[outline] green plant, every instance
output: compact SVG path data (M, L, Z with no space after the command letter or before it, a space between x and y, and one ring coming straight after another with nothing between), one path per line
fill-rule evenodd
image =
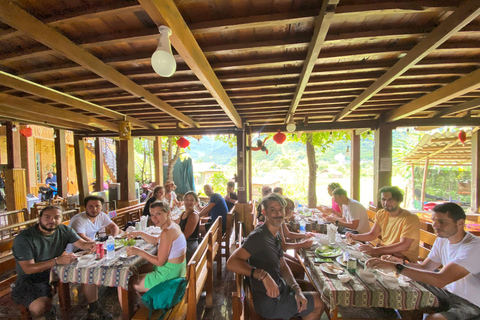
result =
M225 176L223 172L216 172L210 177L209 182L209 183L212 187L214 191L215 192L221 194L226 194L226 186L228 181L229 181Z

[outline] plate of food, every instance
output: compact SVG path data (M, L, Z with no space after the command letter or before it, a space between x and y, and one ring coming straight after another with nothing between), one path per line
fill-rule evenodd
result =
M319 266L319 267L322 271L328 274L335 275L337 275L343 273L345 270L341 267L337 266L333 263L324 263Z
M337 262L341 265L345 267L347 266L347 263L345 259L344 261L344 257L342 254L340 257L339 255L336 259Z
M336 246L327 245L323 245L315 250L315 253L320 256L323 257L328 257L330 258L339 256L343 253L341 248Z

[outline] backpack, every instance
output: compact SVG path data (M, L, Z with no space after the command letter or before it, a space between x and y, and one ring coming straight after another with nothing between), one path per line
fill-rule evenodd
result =
M185 277L180 277L182 278L177 278L168 280L157 285L146 292L142 297L142 301L145 306L149 308L149 319L150 319L154 310L163 309L164 311L160 319L163 319L168 309L174 306L180 302L185 294L186 286L188 282Z

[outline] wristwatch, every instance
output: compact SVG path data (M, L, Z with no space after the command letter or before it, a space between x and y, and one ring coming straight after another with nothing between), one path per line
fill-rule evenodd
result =
M339 220L336 220L335 223L336 226L338 226L339 222Z
M402 264L397 263L395 266L396 270L397 275L398 274L402 274L401 273L403 270L405 266Z

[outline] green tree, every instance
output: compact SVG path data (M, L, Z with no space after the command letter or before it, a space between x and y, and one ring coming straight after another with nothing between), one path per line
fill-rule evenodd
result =
M221 195L226 194L226 187L227 183L229 180L225 176L223 172L216 172L211 176L209 180L209 184L211 184L214 191L215 192L221 194Z

